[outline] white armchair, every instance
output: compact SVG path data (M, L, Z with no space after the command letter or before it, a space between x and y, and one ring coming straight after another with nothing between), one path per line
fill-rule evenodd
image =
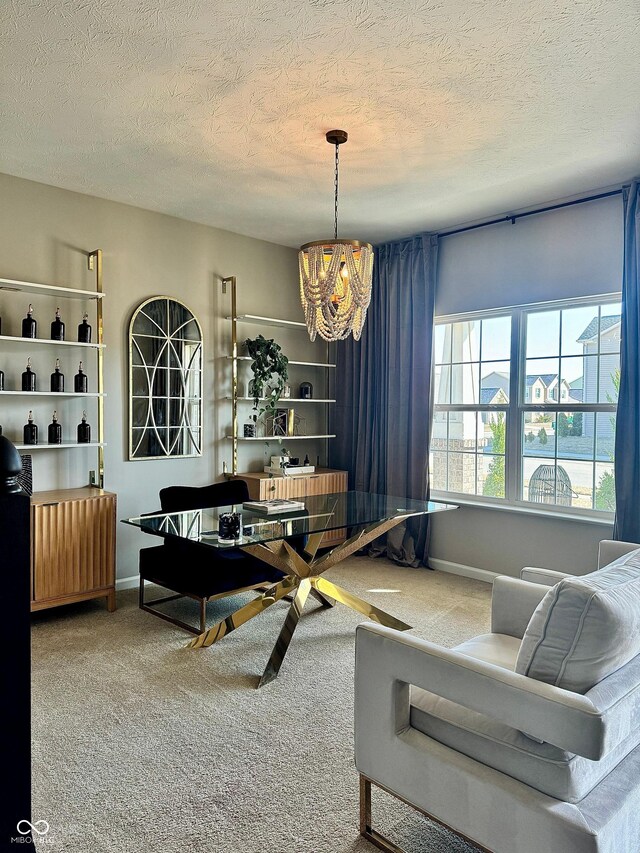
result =
M493 584L491 631L449 650L405 633L366 623L358 626L356 645L355 758L360 777L362 834L384 851L402 852L372 827L371 784L375 784L488 851L509 853L638 853L640 842L640 654L582 694L514 671L522 640L538 605L557 581L556 573L529 568L522 571L527 580L499 576ZM629 543L601 543L599 567L635 550L640 546ZM620 569L613 566L578 581L582 590L592 577L605 589L609 575L619 584ZM621 571L640 577L640 555Z

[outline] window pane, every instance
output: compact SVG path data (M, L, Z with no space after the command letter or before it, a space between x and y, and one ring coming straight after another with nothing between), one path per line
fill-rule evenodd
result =
M505 458L502 456L492 456L487 454L478 456L478 494L491 497L505 498Z
M555 417L552 413L540 412L525 412L523 416L523 454L529 456L548 456L553 457L555 453Z
M479 363L474 364L454 364L451 369L452 373L451 404L479 404Z
M595 385L597 365L597 360L595 356L591 357L571 356L562 358L560 367L561 373L561 382L558 390L561 397L559 402L564 403L595 402Z
M557 454L558 458L593 460L594 446L594 414L574 411L557 413L556 420L557 446Z
M472 453L460 453L454 452L448 454L448 490L466 494L476 494L476 455Z
M601 306L600 331L600 353L619 352L620 348L620 333L621 305L618 303L605 305Z
M506 416L505 412L487 411L478 412L479 449L484 453L497 454L505 455L506 450Z
M560 475L564 471L566 474L568 484L571 490L571 502L565 505L587 509L592 509L594 464L590 462L561 460L558 465L558 471ZM560 491L560 481L558 484L558 491Z
M539 503L555 504L555 466L552 460L540 458L523 458L522 495L523 500Z
M605 403L617 404L620 378L619 353L614 354L601 354L599 362L599 381L598 402Z
M598 510L607 511L611 512L615 511L615 478L613 464L596 463L596 488L594 498L594 508Z
M450 362L451 352L451 324L440 324L434 326L434 360L436 364L445 363Z
M483 445L484 427L481 417L479 421L477 412L450 412L448 416L448 440L447 447L449 451L461 451L474 452Z
M481 363L481 390L480 403L485 405L492 404L492 405L499 404L506 405L509 400L510 366L510 362L506 361L498 361L494 362Z
M447 365L436 365L434 369L434 398L436 404L448 404L450 401L450 389L451 367Z
M467 362L479 360L480 328L480 320L457 323L452 325L452 362Z
M526 315L526 358L543 357L551 357L559 355L560 323L560 311L552 311L548 312L533 312Z
M616 413L596 413L596 459L603 461L613 462L614 458L615 424L616 422Z
M445 491L447 488L447 454L442 452L432 452L430 455L430 485L432 489Z
M598 305L565 310L562 313L562 345L561 350L563 355L581 355L589 351L597 351ZM591 331L594 343L593 350L588 350Z
M505 359L510 359L511 337L511 317L497 317L488 319L482 321L482 346L481 359L484 361L493 361Z
M541 404L557 402L552 395L557 393L557 384L559 369L559 359L534 359L526 361L526 373L523 399L525 403Z

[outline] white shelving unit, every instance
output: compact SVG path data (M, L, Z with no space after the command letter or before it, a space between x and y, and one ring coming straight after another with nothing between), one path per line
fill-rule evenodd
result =
M88 269L96 274L96 290L80 289L5 278L0 278L0 294L15 293L47 297L57 300L95 301L95 315L90 319L95 337L95 342L87 343L72 340L58 341L47 338L25 338L13 335L0 334L0 353L3 349L3 345L30 349L43 346L89 350L95 353L97 390L85 393L40 391L31 392L14 389L0 390L0 398L8 398L30 400L52 399L59 398L62 405L71 398L95 400L95 421L91 424L97 439L88 443L79 443L74 440L64 441L60 444L49 444L44 440L34 446L18 440L14 442L18 451L53 451L92 448L97 454L96 469L90 473L90 484L102 488L104 480L104 386L103 355L105 347L103 341L103 317L102 250L98 249L87 254ZM16 312L19 310L16 302Z
M235 276L222 279L224 294L228 285L231 290L231 313L226 318L231 324L232 353L224 357L232 363L232 393L224 398L232 403L232 430L224 437L232 443L232 462L230 473L225 463L224 473L234 475L238 474L238 442L251 442L280 441L284 443L303 440L323 440L327 442L337 437L327 431L308 435L265 436L245 437L239 434L239 404L253 403L253 397L238 394L238 363L243 362L252 362L251 356L238 355L238 324L243 323L257 325L261 327L277 327L292 330L307 331L306 323L259 315L237 313L237 295L236 280ZM324 394L321 398L281 398L279 402L283 408L291 403L325 405L325 424L329 424L327 407L337 401ZM321 370L332 370L336 368L336 364L329 361L327 348L327 361L288 360L289 365L295 367L299 366Z

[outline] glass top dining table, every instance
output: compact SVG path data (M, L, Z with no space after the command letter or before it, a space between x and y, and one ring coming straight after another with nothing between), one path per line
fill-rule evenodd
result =
M324 573L396 526L413 518L455 509L456 505L355 491L302 497L303 509L270 515L250 511L240 505L144 515L123 520L147 533L165 538L193 541L212 548L212 567L218 550L240 549L283 573L282 580L271 584L251 601L196 637L188 644L190 648L207 648L283 599L290 600L288 613L258 687L273 681L277 676L309 595L313 595L324 607L331 608L338 602L385 626L407 631L411 626L324 577ZM241 536L233 541L219 541L218 530L220 515L231 512L242 513ZM322 540L328 531L343 531L344 540L330 550L322 551Z
M244 509L241 504L170 513L149 514L124 520L128 524L138 527L145 532L157 536L192 540L219 549L229 549L346 528L355 529L395 519L402 520L412 516L425 515L456 508L452 505L430 501L423 501L357 491L308 496L299 499L304 505L304 509L271 514ZM242 536L232 541L220 541L218 535L218 519L222 513L237 512L242 514Z

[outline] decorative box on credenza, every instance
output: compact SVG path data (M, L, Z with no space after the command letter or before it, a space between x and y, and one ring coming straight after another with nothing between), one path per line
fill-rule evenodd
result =
M31 500L31 611L97 598L106 598L109 611L115 610L115 549L116 527L116 495L97 488L87 487L76 489L66 489L33 493Z
M251 500L290 499L296 499L308 496L346 492L348 484L348 475L346 471L318 467L314 473L289 476L271 476L266 472L251 472L238 474L236 479L243 479L247 484ZM332 547L344 541L345 537L344 529L338 529L326 533L322 541L321 548Z

